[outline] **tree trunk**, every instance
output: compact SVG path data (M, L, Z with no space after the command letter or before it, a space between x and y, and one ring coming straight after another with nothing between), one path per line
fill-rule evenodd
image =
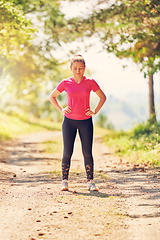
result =
M149 116L150 120L154 120L152 121L156 122L156 114L155 110L154 97L154 85L153 74L150 74L149 77L149 82L148 80L149 86Z

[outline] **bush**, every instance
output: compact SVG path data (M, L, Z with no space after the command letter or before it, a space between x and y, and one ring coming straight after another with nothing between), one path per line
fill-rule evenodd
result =
M141 161L150 162L153 164L160 164L160 134L160 123L153 123L150 121L145 122L147 123L140 124L133 129L127 132L121 131L120 132L112 131L106 136L105 137L105 141L107 145L111 146L115 153L119 155L120 156L130 156L130 160L132 156L135 160Z

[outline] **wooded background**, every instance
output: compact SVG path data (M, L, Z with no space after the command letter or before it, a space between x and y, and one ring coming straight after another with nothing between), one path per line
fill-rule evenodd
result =
M70 72L66 65L76 50L70 51L66 55L66 59L57 60L54 50L61 49L62 45L75 42L83 42L87 50L92 44L89 40L95 37L99 39L102 47L101 51L114 53L117 58L129 58L139 65L140 69L148 79L149 98L148 105L149 117L154 123L156 120L156 116L154 96L154 74L160 70L160 0L146 0L142 1L136 0L121 0L117 1L109 0L93 0L91 4L87 4L88 14L82 14L74 18L70 18L63 13L62 8L65 1L49 0L12 0L6 1L0 1L0 103L0 110L10 114L23 112L27 113L31 113L38 117L45 117L49 116L58 121L61 117L53 108L48 100L48 95L60 80L69 76ZM100 120L104 122L108 117L100 115ZM66 2L79 2L77 1L68 1ZM61 99L63 103L63 95Z

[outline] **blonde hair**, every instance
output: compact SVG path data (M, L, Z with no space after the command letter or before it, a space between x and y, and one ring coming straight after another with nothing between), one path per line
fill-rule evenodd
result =
M83 57L81 56L83 55L77 54L73 56L73 59L72 57L70 64L70 68L72 66L74 62L82 62L84 65L85 67L85 61Z

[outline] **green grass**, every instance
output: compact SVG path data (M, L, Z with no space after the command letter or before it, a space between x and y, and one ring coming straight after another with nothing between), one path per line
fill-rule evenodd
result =
M53 141L51 140L43 142L42 144L44 148L44 151L48 153L60 152L62 148L62 141L61 137L56 137L56 140Z
M4 113L0 113L0 139L1 141L10 139L15 138L20 135L28 134L34 132L50 130L52 131L61 129L61 125L60 123L56 123L49 120L42 119L38 119L32 116L29 117L24 115L18 116L8 115Z
M94 127L94 134L102 136L102 137L106 135L111 132L110 130L102 128L96 125Z
M154 123L154 124L149 121L145 122L147 123L140 124L133 129L129 131L125 132L122 131L118 132L114 131L110 131L104 138L106 144L110 146L118 156L122 156L129 157L129 159L133 162L138 162L145 163L159 166L160 164L160 123Z

